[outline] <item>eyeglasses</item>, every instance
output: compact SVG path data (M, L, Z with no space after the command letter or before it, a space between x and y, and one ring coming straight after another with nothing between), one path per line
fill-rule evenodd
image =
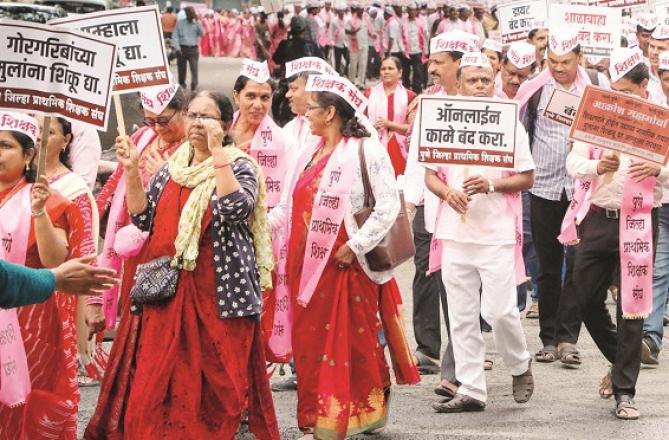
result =
M167 117L163 116L156 118L144 117L143 120L144 125L152 128L158 125L164 127L168 125L173 118L178 112L176 111L171 114L171 115Z
M323 108L322 106L315 106L307 105L306 108L306 112L309 112L316 109Z
M199 118L202 122L213 121L215 122L220 120L220 117L216 116L206 115L189 112L185 115L189 121L195 121Z

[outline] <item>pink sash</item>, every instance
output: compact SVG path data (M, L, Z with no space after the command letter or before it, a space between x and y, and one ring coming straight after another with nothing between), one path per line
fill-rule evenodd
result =
M381 82L371 90L368 102L368 112L369 120L374 124L378 118L388 118L388 99L383 85ZM406 122L408 110L408 93L400 81L396 87L393 96L393 100L394 113L391 117L392 121L402 124ZM406 146L406 136L393 132L397 140L404 158L407 158L408 152ZM379 132L383 145L387 146L390 138L390 134L388 130L382 128Z
M653 260L651 211L653 207L653 190L656 184L656 178L647 178L638 183L627 175L624 181L619 223L619 246L621 279L620 294L624 319L644 319L651 313L653 293L652 286ZM589 212L591 206L592 182L577 180L574 196L562 223L561 233L558 239L561 243L568 245L578 244L577 227ZM591 148L589 156L591 160L599 160L604 152L599 148Z
M344 138L333 152L324 171L314 203L315 203L307 237L298 303L304 307L308 305L316 286L327 263L348 206L352 182L352 174L357 158L358 138ZM287 263L287 247L290 237L290 226L287 221L284 232L275 246L279 249L277 269L276 304L272 334L269 340L270 348L276 356L284 356L291 352L292 309L286 271ZM301 171L319 147L323 145L322 141L307 148L296 164L295 173L288 191L292 191Z
M417 29L419 44L420 49L423 63L426 63L428 59L427 56L427 52L425 48L425 36L424 29L421 23L420 23L416 17L415 21ZM404 16L402 23L402 34L404 46L404 54L407 59L410 58L409 47L409 27L410 23L407 16Z
M526 282L527 278L523 254L523 233L522 220L523 216L522 209L522 200L520 191L513 193L503 193L507 203L507 213L514 216L515 232L514 261L516 284L517 286ZM428 263L428 274L441 270L442 255L443 249L443 240L436 239L437 223L444 209L448 205L441 199L439 205L432 227L433 235L430 247L430 251ZM438 175L443 182L447 184L448 173L448 169L444 167L440 167ZM505 172L503 177L508 177L513 174Z
M338 38L342 30L344 30L345 26L344 20L338 18L337 21L337 28L334 33L333 40L333 45L336 45L338 41Z
M31 385L27 360L16 309L0 309L0 404L12 407L22 405L31 391ZM28 240L31 222L27 214L31 209L31 185L27 185L8 200L0 210L0 237L2 241L0 248L0 258L15 264L24 265L26 258Z
M549 69L545 69L538 75L534 78L525 82L520 86L519 90L514 99L519 103L519 111L522 111L534 94L549 82L552 77L552 75ZM590 78L584 68L578 66L577 75L574 83L579 93L582 93L586 86L591 84Z
M257 128L251 142L249 154L255 159L263 171L265 178L267 194L267 204L269 208L273 208L279 203L288 167L288 156L282 130L273 120L272 118L266 115ZM233 124L234 127L239 117L239 112L234 113Z
M369 35L373 41L373 45L378 54L380 51L381 47L379 35L377 35L374 27L370 20L369 14L365 12L363 15L363 19L368 29Z
M109 213L103 251L97 260L99 266L109 268L119 272L122 264L122 260L114 250L114 245L118 230L124 226L126 222L127 211L125 201L126 184L125 176L122 176L119 181L109 209ZM116 325L117 312L119 295L119 287L115 286L103 293L103 313L105 317L105 322L107 330L113 330ZM141 154L144 149L152 143L157 134L150 128L132 135L131 139L137 146L138 154Z

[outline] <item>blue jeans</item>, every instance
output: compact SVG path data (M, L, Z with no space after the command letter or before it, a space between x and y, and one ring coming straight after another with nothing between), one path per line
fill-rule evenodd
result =
M661 349L662 345L663 331L663 319L666 309L669 286L669 204L665 204L660 208L658 217L659 229L655 260L653 272L653 306L652 311L648 318L644 321L643 330L645 335L651 337L657 347Z

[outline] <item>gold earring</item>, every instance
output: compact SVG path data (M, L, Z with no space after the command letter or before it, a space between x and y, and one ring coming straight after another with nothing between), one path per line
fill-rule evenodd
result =
M25 168L26 172L30 171L30 167L29 163L26 163Z

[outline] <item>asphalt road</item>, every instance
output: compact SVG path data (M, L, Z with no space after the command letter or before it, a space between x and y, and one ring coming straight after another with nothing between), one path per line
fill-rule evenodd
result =
M485 334L488 355L494 362L494 369L487 373L489 396L488 406L483 413L457 414L435 414L430 403L438 397L431 391L438 382L437 376L424 376L421 384L414 386L397 386L393 388L390 421L384 434L368 438L382 440L445 439L559 439L563 440L586 439L666 439L669 435L669 350L665 348L660 357L662 364L657 368L642 368L637 389L637 404L642 413L641 420L625 422L614 419L614 402L601 400L598 395L599 382L609 366L583 328L579 343L583 364L579 370L564 369L558 364L533 364L536 386L534 396L528 404L519 405L514 402L511 393L511 376L496 351L490 334ZM240 60L204 59L201 64L201 87L218 89L231 96L230 91L239 70ZM274 393L274 400L283 439L296 439L301 436L296 426L296 394L292 392ZM413 265L408 263L399 268L396 275L405 301L405 319L409 341L413 342L411 315L412 304L411 285ZM81 433L93 412L99 388L83 388L79 419ZM540 348L538 321L522 319L529 349L532 354Z

